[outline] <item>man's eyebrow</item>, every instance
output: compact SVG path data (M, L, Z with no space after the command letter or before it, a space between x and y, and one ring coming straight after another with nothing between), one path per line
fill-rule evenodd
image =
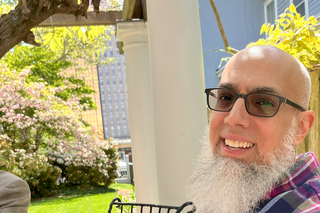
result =
M266 93L279 94L278 90L274 88L270 87L257 87L253 88L250 92L251 93Z
M272 87L266 87L262 86L264 87L256 87L252 89L249 91L247 92L250 93L264 93L279 94L278 90ZM220 88L231 89L229 90L237 91L237 88L235 87L230 83L223 83L218 86Z
M221 85L220 83L218 87L220 88L229 89L235 91L236 90L232 84L228 83L222 83Z

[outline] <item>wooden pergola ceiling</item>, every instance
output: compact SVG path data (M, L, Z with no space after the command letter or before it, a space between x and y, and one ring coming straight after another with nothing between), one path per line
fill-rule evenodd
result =
M123 5L123 11L110 11L106 12L102 11L96 16L95 12L88 12L88 18L79 17L77 21L74 15L64 14L58 14L54 15L47 19L38 26L43 27L58 27L77 26L81 26L104 25L116 25L117 20L123 20L142 19L147 20L147 15L146 0L124 0Z
M120 11L110 11L106 12L102 11L96 17L96 13L92 11L91 11L87 13L87 20L84 16L80 16L77 21L75 16L71 14L56 14L47 19L38 26L43 27L58 27L77 26L81 26L102 25L116 25L116 20L121 19L122 12Z

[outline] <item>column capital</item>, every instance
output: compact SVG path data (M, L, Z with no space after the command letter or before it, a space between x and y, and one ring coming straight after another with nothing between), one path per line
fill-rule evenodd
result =
M144 46L142 47L148 47L148 23L144 20L127 20L125 21L118 21L117 24L116 35L119 41L122 41L124 44L123 50L125 50L131 48Z

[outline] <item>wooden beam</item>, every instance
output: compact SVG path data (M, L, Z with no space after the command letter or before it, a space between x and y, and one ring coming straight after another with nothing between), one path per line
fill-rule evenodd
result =
M146 20L147 18L147 13L146 0L124 0L123 5L122 21L123 20L142 19Z
M132 18L135 7L136 1L140 1L138 0L124 0L123 3L123 8L122 19L125 20L131 20Z
M146 0L141 0L142 9L143 19L147 20L147 9Z
M136 0L135 3L134 9L133 12L131 20L132 19L143 19L143 15L142 10L141 0Z
M77 21L75 16L71 14L56 14L47 19L38 26L43 27L60 27L75 26L79 26L100 25L116 25L116 20L120 20L122 15L122 11L110 11L106 12L102 11L96 17L96 13L92 11L91 11L87 13L87 18L80 16Z

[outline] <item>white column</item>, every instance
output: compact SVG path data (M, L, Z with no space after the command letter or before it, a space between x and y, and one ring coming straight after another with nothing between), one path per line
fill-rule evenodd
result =
M159 198L160 204L180 205L188 200L185 195L185 190L191 173L191 169L197 156L199 149L199 141L207 124L205 99L204 88L205 90L201 39L199 6L197 0L148 0L147 5L149 32L150 62L153 98L155 141Z
M126 21L117 23L117 34L118 40L124 41L124 47L126 67L128 94L129 118L131 133L134 175L137 202L152 203L158 203L158 194L156 168L154 133L151 85L149 58L148 33L148 24L142 21Z

